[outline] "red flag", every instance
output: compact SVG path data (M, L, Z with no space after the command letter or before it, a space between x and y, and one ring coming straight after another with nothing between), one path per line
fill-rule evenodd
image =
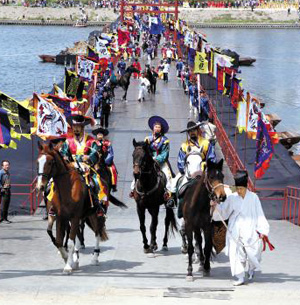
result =
M224 78L223 67L220 67L218 64L217 67L217 90L221 92L223 92L224 88Z
M122 44L127 44L130 40L130 35L129 31L124 31L120 29L118 29L118 42L119 46L124 45Z

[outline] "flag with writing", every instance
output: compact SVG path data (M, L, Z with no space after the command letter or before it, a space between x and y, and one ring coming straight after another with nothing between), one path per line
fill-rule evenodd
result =
M206 59L206 53L204 52L196 52L195 60L194 65L194 73L208 74L208 61Z

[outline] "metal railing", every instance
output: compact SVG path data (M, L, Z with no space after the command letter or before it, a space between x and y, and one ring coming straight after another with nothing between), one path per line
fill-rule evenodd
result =
M41 194L36 191L36 188L37 176L32 182L31 184L13 184L11 185L12 189L21 189L21 191L19 192L15 192L15 191L11 193L11 196L16 196L18 197L25 196L25 198L22 202L20 206L20 208L25 209L28 207L28 209L30 213L30 215L33 215L39 206L41 202L42 197ZM28 191L23 192L24 189L28 189Z
M291 222L296 225L300 226L300 188L295 187L291 186L286 187L285 199L282 212L282 218Z

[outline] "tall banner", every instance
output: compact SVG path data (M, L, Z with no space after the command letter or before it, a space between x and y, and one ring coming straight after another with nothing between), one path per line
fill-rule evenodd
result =
M83 56L77 56L76 65L76 72L78 75L79 76L90 82L92 79L95 67L96 64L92 61L87 59Z
M208 72L208 61L206 59L206 53L204 52L196 52L195 60L194 65L194 73L207 74Z
M36 135L44 139L49 138L54 138L62 136L67 134L68 129L67 128L67 122L62 110L57 107L52 101L47 100L36 94L34 94L33 100L36 111Z
M262 178L262 177L265 173L265 171L269 168L270 164L274 151L273 143L272 142L266 126L262 119L260 115L259 115L257 123L256 147L256 152L255 165L254 174L256 179Z

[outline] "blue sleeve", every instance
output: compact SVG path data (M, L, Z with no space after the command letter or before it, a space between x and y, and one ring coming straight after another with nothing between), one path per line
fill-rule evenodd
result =
M183 151L184 150L180 149L178 155L177 163L178 169L181 174L184 174L185 163L185 159L186 155Z
M113 163L114 155L113 149L111 145L108 148L107 155L105 159L105 164L107 165L111 165Z
M210 143L208 149L206 157L206 160L209 160L215 163L217 162L217 160L215 150L215 145L214 143Z
M166 144L163 144L161 152L155 159L155 160L161 164L167 161L169 156L169 143L164 143Z

